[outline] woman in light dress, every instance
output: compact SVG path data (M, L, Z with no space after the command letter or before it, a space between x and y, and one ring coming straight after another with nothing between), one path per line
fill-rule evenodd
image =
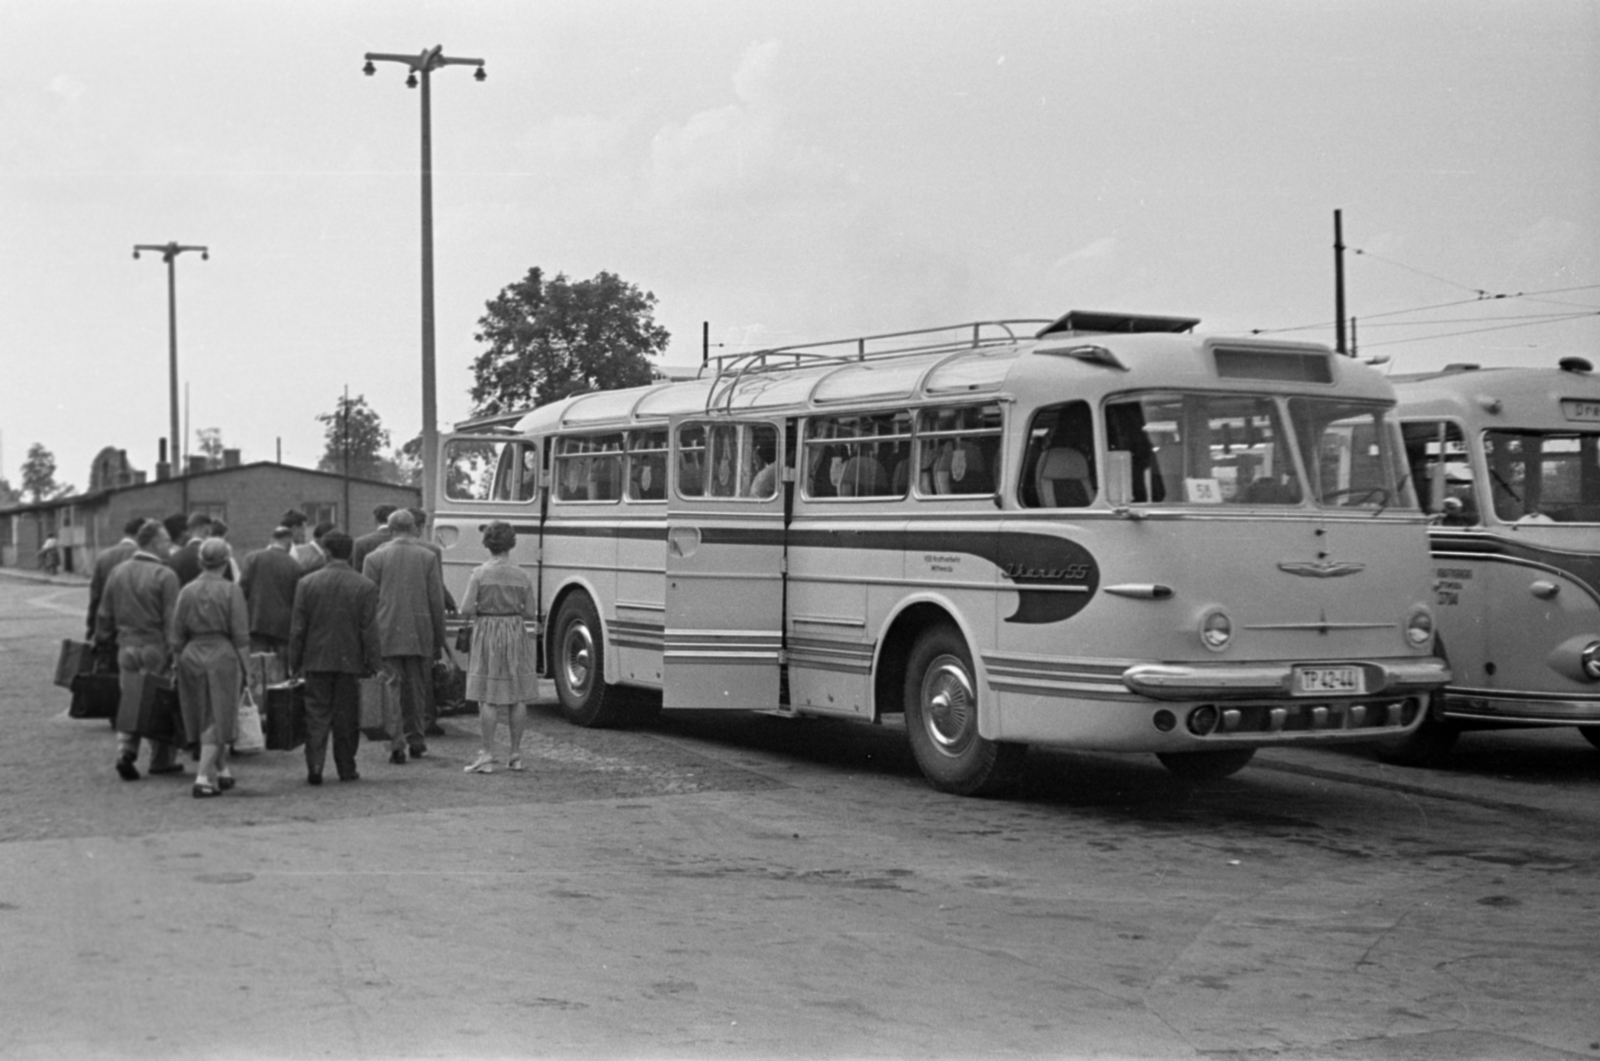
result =
M492 558L472 571L460 609L461 615L474 620L465 695L479 704L482 747L466 772L491 773L495 765L494 742L501 708L507 710L511 744L506 761L511 770L523 770L521 744L526 722L526 703L536 698L538 690L535 646L525 631L524 622L536 618L536 590L528 575L509 556L517 540L511 525L495 520L485 528L482 541Z
M168 637L175 656L178 691L185 729L191 743L200 743L200 759L192 792L195 798L214 797L235 786L225 749L235 738L245 662L249 646L249 619L243 594L237 583L225 577L231 554L226 541L212 537L201 544L199 554L202 573L179 592Z

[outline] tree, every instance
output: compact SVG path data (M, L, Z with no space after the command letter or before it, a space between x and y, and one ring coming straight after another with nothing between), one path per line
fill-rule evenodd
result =
M0 509L20 504L23 496L11 486L8 480L0 475Z
M55 476L57 465L54 456L42 443L34 443L29 449L25 463L21 466L22 478L22 493L30 496L34 504L46 499L71 494L75 489L70 485L56 483Z
M196 431L197 445L200 452L206 459L207 467L211 469L221 468L223 464L223 445L221 429L217 427L201 428Z
M590 280L571 282L563 273L548 281L540 268L534 267L519 281L503 289L487 306L474 339L489 346L473 363L475 381L470 393L477 415L510 412L595 389L613 389L646 384L653 378L648 357L662 353L670 334L652 319L656 296L603 271Z
M325 424L326 449L317 466L318 470L340 474L346 473L346 457L348 453L348 474L356 478L391 480L392 465L382 453L390 445L390 432L382 426L379 414L366 403L363 394L352 398L341 396L333 412L318 415L317 419Z

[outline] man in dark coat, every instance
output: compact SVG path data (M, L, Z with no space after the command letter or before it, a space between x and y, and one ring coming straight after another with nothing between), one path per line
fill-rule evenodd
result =
M99 552L94 561L90 590L86 640L94 641L99 605L103 595L106 582L112 570L138 550L136 535L146 521L144 517L134 517L125 524L123 538L115 544Z
M180 589L177 575L161 560L169 539L162 524L152 520L141 526L136 535L137 552L110 572L97 614L96 643L102 647L115 638L122 693L117 717L118 745L117 771L124 780L137 780L140 776L136 763L141 739L135 731L145 681L167 671L169 658L168 632ZM153 740L148 770L153 774L182 772L182 765L175 762L176 746Z
M270 652L284 657L290 635L292 614L296 585L304 571L291 555L294 534L288 527L280 526L273 531L272 541L266 548L247 554L241 568L240 586L244 593L250 620L251 649L255 652Z
M187 522L188 538L182 546L171 553L167 560L168 565L178 576L181 585L186 585L198 577L202 569L199 557L199 546L212 535L212 518L204 513L196 512L189 516ZM232 572L225 569L225 577L232 581Z
M380 667L380 644L377 626L378 590L370 580L352 570L348 561L354 544L348 535L337 530L324 534L321 546L328 556L326 565L302 578L296 586L289 644L289 673L305 677L307 727L305 750L308 784L320 785L331 731L335 765L341 781L357 781L356 754L359 744L360 676L373 673Z
M441 655L445 642L443 585L439 557L415 538L415 518L405 509L397 509L388 518L393 540L365 558L363 573L378 587L378 626L386 679L397 692L402 716L391 729L391 763L405 764L408 746L413 759L426 753L424 730L431 691L431 663Z
M397 506L389 504L380 504L373 509L374 517L378 525L376 530L355 540L352 553L351 566L355 571L364 572L365 558L373 551L390 541L392 535L387 522L390 515L396 510Z

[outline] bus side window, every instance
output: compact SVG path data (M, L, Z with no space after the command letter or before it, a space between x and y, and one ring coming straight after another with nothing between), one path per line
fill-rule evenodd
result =
M1447 526L1470 526L1479 523L1479 510L1470 466L1461 429L1456 423L1448 421L1414 421L1401 424L1412 485L1426 513L1440 517L1440 524ZM1456 506L1446 503L1453 498L1460 506L1455 512Z
M1076 401L1037 410L1030 426L1028 451L1022 468L1019 497L1025 507L1050 508L1086 507L1094 501L1098 486L1093 461L1093 433L1091 416L1087 402Z
M664 430L637 430L629 432L627 442L627 496L629 500L659 501L665 499L667 434Z
M705 486L705 461L706 433L703 424L681 425L678 432L679 457L677 470L677 490L681 497L703 497Z
M923 496L971 495L975 496L992 495L995 490L1003 422L999 403L923 409L918 426L918 492Z

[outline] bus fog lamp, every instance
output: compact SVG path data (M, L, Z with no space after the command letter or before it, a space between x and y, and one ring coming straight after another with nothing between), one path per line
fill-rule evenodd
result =
M1163 733L1171 732L1175 728L1177 720L1174 714L1170 710L1162 709L1154 713L1152 721L1156 729Z
M1583 651L1580 658L1582 672L1587 679L1594 681L1600 681L1600 641L1596 641L1587 646Z
M1218 651L1226 648L1231 641L1232 631L1231 621L1225 613L1219 610L1210 612L1201 621L1201 638L1206 647Z
M1190 712L1187 719L1187 727L1191 733L1197 736L1206 736L1215 730L1220 718L1218 710L1214 705L1203 705Z
M1415 647L1423 647L1432 641L1434 634L1434 626L1431 614L1425 608L1417 608L1409 616L1405 625L1405 636L1408 643Z

